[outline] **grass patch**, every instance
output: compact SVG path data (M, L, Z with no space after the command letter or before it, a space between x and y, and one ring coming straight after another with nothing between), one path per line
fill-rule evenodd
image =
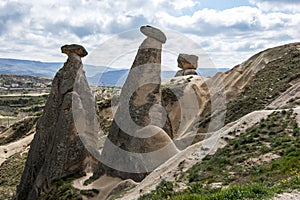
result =
M248 83L242 92L233 100L227 103L226 107L226 111L225 124L232 122L254 111L263 109L272 102L284 92L292 86L290 83L300 78L300 69L299 65L300 59L300 52L297 48L296 45L277 47L273 49L265 50L267 51L278 54L278 59L273 60L267 63L263 69L256 73L252 80ZM201 119L198 123L198 127L201 132L207 131L209 124L214 116L212 115L218 115L218 113L212 114L209 107L202 115ZM292 108L298 105L300 106L298 96L286 103L285 108ZM251 59L255 60L262 52L253 56ZM283 53L287 51L288 49L289 53Z
M38 117L28 117L26 118L13 124L6 132L0 133L0 145L4 145L18 140L30 134L30 132L36 123L38 119Z
M82 194L80 190L76 189L72 186L72 181L74 181L76 179L81 177L81 175L77 174L66 177L65 177L52 183L52 184L48 192L41 195L40 199L45 200L82 200ZM86 192L85 194L92 191L84 191Z
M283 55L283 58L272 61L268 63L264 69L258 72L252 81L248 84L243 92L238 96L236 100L229 102L227 106L226 118L225 123L232 122L253 111L262 109L276 99L281 93L285 91L292 85L288 84L293 80L299 78L300 74L299 61L300 63L300 52L294 49L289 54Z
M267 117L248 129L237 138L230 140L228 144L223 148L218 150L214 155L208 156L200 162L191 167L178 181L183 182L187 182L187 188L175 193L177 182L168 182L164 181L152 192L141 197L142 200L149 199L216 199L266 199L278 193L288 192L294 190L300 190L300 138L299 134L294 134L294 129L298 127L295 118L296 116L291 109L280 112L274 112ZM220 187L216 188L213 183L221 183ZM273 158L267 157L267 155L277 155Z
M22 172L23 172L27 156L27 153L23 153L22 155L18 153L10 157L3 163L0 166L0 199L12 199L14 194L15 194L17 185L18 185L21 178Z
M1 96L0 99L0 106L18 107L24 107L37 105L41 104L45 104L46 101L48 97L48 95L43 95L41 96L11 96L5 97L7 96Z

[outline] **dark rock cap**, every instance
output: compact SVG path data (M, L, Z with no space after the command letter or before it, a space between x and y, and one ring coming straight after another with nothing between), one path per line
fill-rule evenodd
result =
M194 55L184 54L179 54L177 61L178 63L178 67L184 69L197 69L198 65L198 56Z
M145 35L148 37L153 38L157 40L162 43L165 43L167 39L165 35L162 31L157 28L153 27L149 25L145 25L147 26L141 26L140 31Z
M88 55L88 53L84 47L80 45L76 44L73 44L69 45L65 45L61 47L61 52L67 54L68 56L72 53L74 53L81 57L83 57L87 55Z

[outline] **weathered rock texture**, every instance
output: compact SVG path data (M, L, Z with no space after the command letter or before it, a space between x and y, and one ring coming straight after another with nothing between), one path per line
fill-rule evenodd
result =
M198 64L198 56L194 55L184 54L179 54L177 61L178 63L178 67L182 69L183 70L179 70L176 74L175 77L180 76L193 75L197 75L196 68L197 70Z
M210 127L206 128L197 122L201 118L211 123L212 118L204 118L206 113L208 117L218 117L224 108L222 105L226 100L232 101L238 98L252 83L257 82L256 86L257 90L270 91L276 89L275 82L270 80L273 74L269 72L279 71L283 73L280 78L286 79L289 84L287 89L278 92L278 98L268 97L272 98L272 103L265 105L269 107L273 109L282 108L282 106L287 106L286 102L290 101L289 109L297 106L293 111L298 114L296 118L299 125L300 119L300 109L297 103L299 91L299 69L300 47L300 43L294 43L276 47L264 51L257 54L241 64L224 73L219 72L215 76L208 78L193 76L191 79L190 76L173 78L163 86L169 90L163 90L163 97L167 112L172 124L172 130L179 134L176 139L184 139L194 134L198 135L203 134L208 135L207 139L188 147L165 163L146 177L140 184L125 194L119 199L132 200L153 190L161 183L161 180L176 182L180 182L182 173L193 166L208 154L211 155L215 154L216 150L225 146L231 138L236 137L269 115L274 111L269 109L265 110L257 110L243 116L236 121L229 123L224 126L224 121L219 123L215 123ZM190 127L196 128L190 132L185 130L182 132L178 131L176 122L180 121L179 116L175 114L183 107L177 102L186 95L181 95L182 88L186 89L188 85L199 87L195 91L200 99L199 108L200 118L188 118L195 119L194 122L190 123ZM270 83L265 86L264 80L258 77L266 71L269 75L267 81ZM244 104L250 107L254 102L264 100L263 103L266 104L266 101L260 97ZM293 194L294 199L300 199L297 194ZM222 93L227 95L223 98L218 98ZM187 86L179 88L178 84L182 85L187 84ZM235 114L239 114L242 111L239 109ZM275 81L281 81L276 76ZM179 94L176 99L174 94ZM228 112L230 108L226 107ZM238 99L242 102L243 99ZM234 131L236 135L232 134Z
M36 199L50 187L52 182L61 178L72 175L83 173L90 164L94 160L86 146L91 149L96 145L95 133L97 133L97 118L95 112L90 112L90 108L95 106L83 69L81 57L87 54L86 50L80 45L62 46L62 52L68 53L68 60L64 65L57 73L52 84L52 88L42 115L37 124L35 136L30 146L30 149L21 181L17 189L16 199Z
M188 145L182 145L182 138L188 136L192 136L195 138L194 142L197 142L207 135L206 133L216 131L223 127L229 117L236 116L246 110L254 109L254 103L260 102L261 105L272 109L287 108L300 104L297 100L300 86L298 85L299 77L296 64L300 53L300 43L292 43L286 45L275 47L261 52L253 56L246 61L234 67L230 70L224 73L218 72L213 77L207 78L195 76L176 77L167 82L163 94L163 104L168 114L168 127L163 129L170 135L173 135L172 139L176 144L181 143L181 144L176 146L181 149ZM184 125L181 111L183 107L180 103L182 97L187 95L173 95L182 93L186 87L185 85L192 86L195 90L189 90L195 93L199 100L199 114L195 117L190 117L189 119L193 118L193 122L189 121L190 127L181 131L179 127ZM280 91L279 88L284 88L276 83L285 79L288 83L286 87L291 88ZM268 104L268 101L272 101L275 95L278 95L276 100ZM275 73L278 79L270 82L270 78L275 79ZM249 95L251 93L243 93L248 90L254 92ZM280 93L285 90L288 93ZM281 73L276 73L280 69ZM279 91L274 93L275 89ZM189 104L194 106L197 104Z
M184 69L186 70L181 70L177 71L177 74L176 72L175 77L181 76L194 75L198 75L196 71L197 70L191 69Z
M101 157L101 161L103 164L104 172L110 176L117 177L124 179L130 178L136 181L140 181L150 172L173 155L178 152L174 144L166 132L162 128L165 121L165 116L161 104L161 90L160 86L161 82L160 74L161 70L161 55L162 45L166 40L166 36L158 29L148 26L142 26L141 30L147 37L140 46L126 81L122 89L119 102L119 106L117 110L107 139L104 145Z
M177 77L165 82L165 85L163 85L162 100L162 104L166 110L167 116L167 121L163 129L171 136L178 149L184 149L193 143L197 141L201 140L206 137L206 134L195 136L194 132L197 132L197 127L192 125L192 120L199 120L200 118L199 114L203 112L209 100L209 89L205 83L208 78L199 76L186 76L182 77Z
M178 63L178 67L184 69L197 69L198 65L198 56L194 55L184 54L179 54L177 61Z

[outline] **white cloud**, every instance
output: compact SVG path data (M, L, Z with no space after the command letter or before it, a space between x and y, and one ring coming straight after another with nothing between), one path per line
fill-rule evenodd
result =
M262 10L267 12L270 11L277 11L281 12L284 11L293 12L295 13L300 11L300 1L298 0L260 0L250 0L250 2L254 4L260 8Z
M236 31L245 32L249 32L261 30L277 29L281 27L293 26L297 26L299 21L299 14L292 14L280 13L276 12L266 13L263 12L257 8L251 7L238 7L220 11L209 9L205 9L197 11L191 16L186 15L178 17L170 15L171 14L161 12L159 15L163 22L165 26L176 27L181 28L181 31L187 32L191 31L192 32L203 32L214 35L222 32L223 33L228 31L232 32ZM215 31L219 30L220 32ZM204 29L206 26L206 30Z
M300 17L300 13L274 12L266 12L255 7L244 6L223 10L204 9L196 11L192 16L187 15L178 17L165 13L161 13L160 16L165 26L181 31L183 33L187 34L201 45L212 57L218 67L231 67L249 57L253 54L270 47L296 41L299 39Z
M180 10L186 8L191 8L195 6L196 4L196 2L192 0L171 0L170 3L174 8L176 10Z
M0 5L0 46L0 57L8 57L49 61L64 61L65 57L60 52L60 46L69 43L78 43L84 45L90 53L114 35L126 31L139 28L141 25L150 24L161 28L179 32L190 38L198 44L211 56L218 67L231 67L249 57L253 54L268 47L295 41L300 38L300 6L295 6L295 1L281 1L268 1L251 0L253 6L242 6L223 10L213 9L198 9L199 1L188 0L184 1L174 0L158 0L146 1L134 0L128 1L116 0L112 1L108 0L58 0L46 1L34 0L30 1L24 0L15 1L11 0L1 0ZM172 47L175 42L178 49L182 44L182 51L188 51L183 39L168 39L165 47Z

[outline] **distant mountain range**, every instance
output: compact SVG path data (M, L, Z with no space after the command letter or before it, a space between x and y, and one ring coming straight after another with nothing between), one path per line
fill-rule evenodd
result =
M56 72L62 67L63 63L57 62L44 62L28 60L10 59L4 58L0 58L0 74L15 74L37 76L41 76L53 78ZM86 73L87 78L90 84L96 85L115 86L122 86L126 79L129 69L118 69L102 66L84 65L84 69ZM228 70L228 68L199 68L197 70L199 75L204 76L213 76L217 72L224 72ZM162 71L162 80L174 77L177 71Z

